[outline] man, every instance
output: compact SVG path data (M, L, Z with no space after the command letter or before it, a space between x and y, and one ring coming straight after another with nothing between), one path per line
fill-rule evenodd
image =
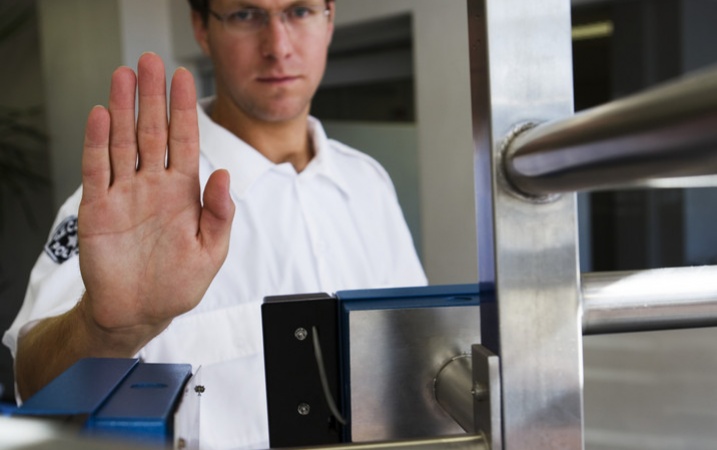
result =
M426 282L388 176L373 159L326 137L318 121L309 116L310 103L323 74L336 9L333 0L190 0L195 38L215 65L216 97L196 104L191 73L181 68L172 77L168 119L162 60L150 53L139 58L137 74L123 66L112 75L108 108L94 107L87 121L82 164L83 186L61 209L49 241L34 270L23 307L3 341L14 354L19 397L27 398L81 357L139 357L148 362L192 363L194 370L202 366L201 449L267 447L267 430L260 313L262 298L271 295L376 287L420 285ZM139 113L135 123L135 90L137 86Z

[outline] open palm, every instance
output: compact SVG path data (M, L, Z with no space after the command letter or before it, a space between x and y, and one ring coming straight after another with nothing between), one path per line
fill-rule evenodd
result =
M180 68L174 75L171 86L168 121L164 66L158 55L146 54L139 59L137 75L127 67L118 68L112 76L109 108L95 107L88 117L82 165L83 194L79 212L80 266L86 289L87 308L97 325L106 330L131 330L144 326L150 334L157 334L175 317L197 305L226 257L234 208L230 198L228 173L222 170L215 172L207 183L202 204L198 174L199 143L194 82L189 71ZM138 86L138 116L135 121L135 90Z

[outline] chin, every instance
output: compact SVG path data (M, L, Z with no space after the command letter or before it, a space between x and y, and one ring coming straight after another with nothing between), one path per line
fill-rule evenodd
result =
M304 107L304 108L271 109L254 110L252 115L256 118L262 121L272 123L281 123L291 121L298 118L308 116L308 108Z

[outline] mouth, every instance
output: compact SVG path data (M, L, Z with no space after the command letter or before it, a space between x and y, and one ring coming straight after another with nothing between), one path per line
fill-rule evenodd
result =
M291 83L300 79L300 76L286 75L272 75L268 76L263 76L256 78L259 83L274 85L280 85L287 84Z

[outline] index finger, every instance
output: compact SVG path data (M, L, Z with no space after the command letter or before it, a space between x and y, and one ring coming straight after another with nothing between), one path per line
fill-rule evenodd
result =
M186 69L181 67L174 72L170 93L170 116L169 139L168 167L190 176L198 176L199 140L195 84L191 73Z
M104 107L96 106L90 112L87 121L82 159L82 169L83 201L90 203L102 198L106 195L109 188L111 176L109 151L110 119L109 113Z

